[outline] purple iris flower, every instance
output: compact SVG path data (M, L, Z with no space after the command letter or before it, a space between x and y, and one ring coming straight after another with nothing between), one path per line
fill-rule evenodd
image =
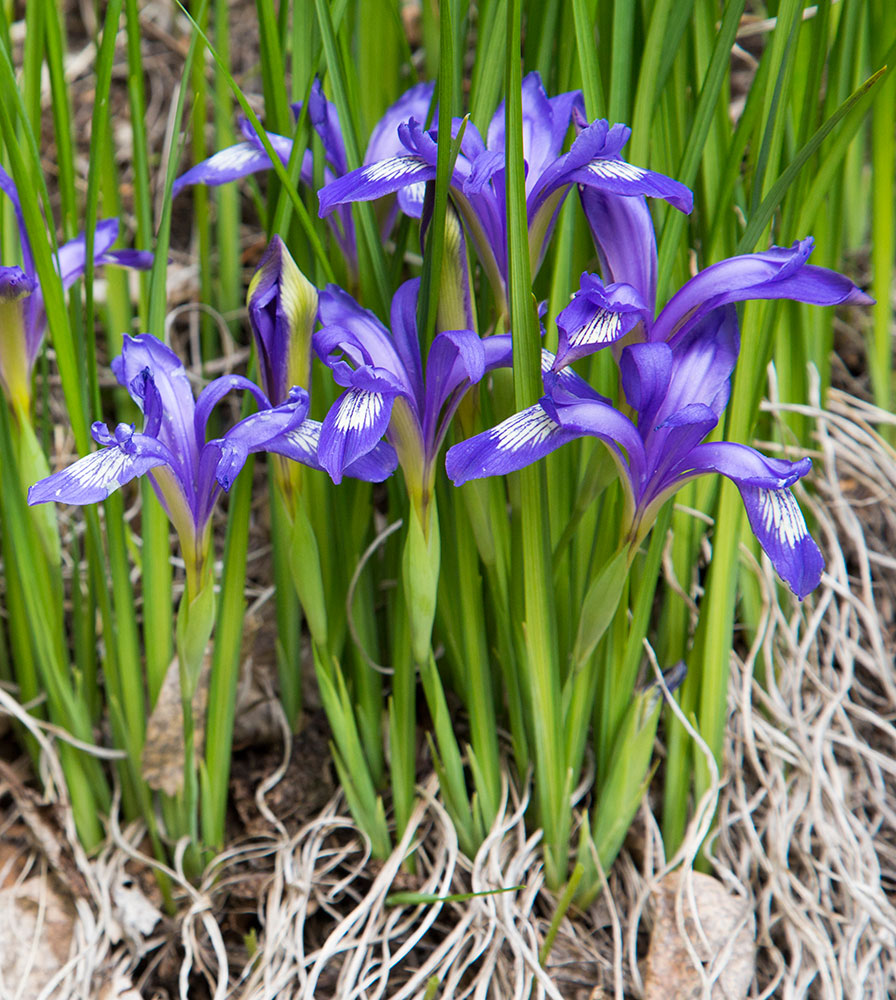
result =
M270 158L252 125L244 117L239 124L245 140L220 151L193 167L175 181L173 194L192 184L218 185L273 168ZM390 106L372 131L364 158L365 165L396 155L402 148L397 137L398 125L412 116L425 121L434 90L434 83L415 84ZM323 145L325 159L324 182L328 183L348 173L346 153L337 109L323 94L319 80L314 80L309 98L309 118ZM350 209L340 210L332 227L334 235L346 259L354 269L357 261L354 227ZM402 211L417 218L422 214L423 185L403 192L398 200ZM293 139L267 131L267 138L284 164L288 163L293 147ZM300 178L302 184L313 188L313 157L310 149L303 154ZM291 106L297 120L302 108L301 102Z
M280 238L275 234L260 262L248 290L248 312L258 355L262 387L274 403L287 401L290 386L310 387L312 330L318 313L318 293L297 266ZM391 446L384 442L380 442L351 462L344 469L345 474L362 480L378 482L388 478L397 467L397 458ZM323 469L318 457L321 423L307 417L299 427L287 433L296 448L289 457L315 469Z
M11 177L0 167L0 190L6 193L12 203L18 226L23 266L0 267L0 309L3 313L4 332L0 340L0 377L11 400L25 412L30 408L31 374L47 328L47 317L17 190ZM94 234L93 252L95 265L111 264L144 269L152 267L153 257L151 252L131 250L111 250L120 230L117 218L98 221ZM64 289L71 287L84 273L86 265L86 239L83 233L58 248L58 253L53 259Z
M337 483L348 467L374 448L384 433L395 449L413 501L424 511L432 495L435 461L452 418L464 394L490 370L511 364L510 334L482 338L470 329L439 332L431 344L424 369L416 325L416 314L419 278L405 282L393 296L389 332L370 311L361 308L348 294L332 284L320 294L319 317L323 327L314 336L314 348L321 359L331 368L335 381L346 389L326 415L320 432L319 461Z
M536 72L525 76L522 87L524 157L526 164L526 192L530 253L533 275L541 262L560 207L571 187L576 184L615 196L658 196L686 213L692 208L692 193L683 185L660 174L627 163L619 155L631 132L626 126L599 120L584 126L582 93L574 90L549 99ZM451 196L470 234L500 304L506 306L507 244L504 172L505 164L504 107L502 102L490 123L485 141L472 123L467 122L451 180ZM319 194L321 217L349 202L375 199L390 193L420 186L436 177L438 130L425 131L414 117L398 130L405 151L366 165L325 186ZM561 153L567 132L574 119L580 131L568 152ZM456 135L462 123L455 119L451 132Z
M558 317L559 347L556 358L545 353L545 395L539 402L492 429L450 448L446 462L449 475L458 486L469 479L515 471L537 460L564 443L588 434L604 441L618 465L628 500L628 520L632 541L639 541L652 523L662 503L684 483L705 472L719 472L734 481L740 490L752 529L783 579L801 599L817 585L824 563L788 487L810 470L809 459L793 462L767 458L747 446L728 442L703 443L725 408L739 348L737 317L732 303L746 299L790 298L820 305L870 303L870 298L840 273L806 264L812 240L722 261L695 276L676 293L654 321L653 295L655 288L655 262L636 258L627 239L648 233L643 199L602 199L602 210L627 222L618 238L604 225L599 226L601 256L607 277L627 279L604 286L596 275L584 275L580 291ZM634 423L565 365L610 344L619 361L623 394L637 417Z
M729 477L739 488L753 532L773 562L776 570L801 600L818 584L824 563L789 487L811 469L809 458L794 462L766 457L748 446L727 442L703 442L718 422L729 397L731 375L738 355L737 315L732 305L713 310L673 344L661 342L631 344L622 350L620 367L623 392L637 419L631 420L569 369L545 372L546 394L539 402L492 429L450 448L445 466L456 486L470 479L510 472L528 465L567 442L589 434L603 441L617 464L626 497L626 521L631 542L637 544L653 522L662 504L687 482L704 473L717 472ZM548 355L545 367L551 369L553 359Z
M273 408L259 386L239 375L227 375L214 380L195 399L184 366L173 352L156 338L145 334L133 338L125 336L122 354L114 359L111 367L119 382L127 389L145 416L143 432L136 431L134 425L119 423L111 433L106 425L97 421L92 428L93 438L104 447L30 487L28 497L29 505L53 501L81 505L102 501L122 485L147 473L179 536L191 585L200 577L208 549L211 512L220 492L228 490L251 452L268 451L295 457L297 448L290 435L300 428L309 405L306 390L294 387L285 402ZM243 419L219 438L206 441L207 424L214 407L234 388L249 391L258 403L259 411Z

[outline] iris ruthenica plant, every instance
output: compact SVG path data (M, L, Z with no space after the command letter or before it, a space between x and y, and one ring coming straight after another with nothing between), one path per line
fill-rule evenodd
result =
M466 392L491 370L509 364L511 351L510 335L481 338L472 330L446 330L438 333L430 346L424 367L416 321L419 279L404 283L393 298L389 330L343 291L331 285L320 294L321 329L314 337L315 349L344 390L323 421L319 446L320 462L338 483L347 464L370 452L385 433L395 449L411 503L409 579L405 582L411 606L411 624L415 659L420 663L428 656L438 577L438 526L434 501L436 462L451 420Z
M574 184L619 196L645 195L664 199L686 213L692 209L691 192L680 183L655 172L629 164L619 155L630 135L630 128L599 119L586 126L582 94L576 90L549 99L536 72L523 79L523 153L526 164L526 204L531 274L535 275L544 257L561 205ZM507 224L505 190L505 112L503 104L496 111L484 140L474 125L466 121L459 152L451 177L451 196L475 246L500 308L507 309ZM397 130L405 151L364 166L325 186L320 193L320 212L323 217L347 202L380 198L436 179L438 128L425 131L420 121L412 117ZM575 120L578 134L567 153L562 152L568 130ZM454 121L451 135L458 133L463 123Z
M229 490L250 454L269 450L301 460L305 452L300 438L295 437L308 411L308 394L302 387L290 388L286 401L273 407L260 388L244 376L228 375L214 380L195 398L183 362L165 345L151 334L125 338L122 354L112 361L112 371L142 412L145 421L141 432L133 424L119 423L112 431L102 422L93 423L92 435L101 448L33 485L28 492L28 504L55 502L82 505L97 503L135 478L147 475L177 533L186 570L186 588L177 619L177 662L184 734L185 764L177 812L168 816L172 837L189 834L194 851L198 846L198 782L193 760L193 704L216 615L212 553L211 516L220 493ZM206 441L208 423L217 405L233 390L249 391L259 408L218 437Z
M519 782L532 778L528 832L542 828L546 879L556 889L568 875L573 829L586 872L581 899L596 891L650 780L660 696L644 686L646 640L665 669L689 660L680 700L718 757L732 622L753 617L749 588L739 588L738 542L761 546L796 597L809 601L824 564L794 497L811 466L803 451L773 452L775 429L763 423L764 454L751 447L769 360L775 361L782 398L801 403L807 361L827 377L831 330L818 306L871 301L831 268L864 239L863 158L847 152L894 56L893 38L856 47L855 38L874 38L880 3L823 6L804 22L799 4L781 6L738 123L729 121L729 69L743 4L701 5L679 18L668 4L644 3L634 23L621 0L600 6L593 24L583 1L468 5L424 5L423 52L387 16L359 26L352 6L317 1L313 26L294 4L260 4L258 67L270 132L255 119L228 63L227 4L195 30L187 65L197 127L212 108L217 139L193 135L194 166L177 180L176 150L164 153L172 192L255 176L267 246L246 296L259 387L239 373L214 380L196 398L177 356L152 336L127 337L112 371L142 411L142 428L130 425L127 393L109 394L118 422L93 425L100 449L53 476L45 475L46 433L32 435L31 502L90 504L108 497L104 516L85 511L85 533L73 533L75 577L6 573L10 655L26 701L48 690L48 716L83 741L108 730L129 755L120 768L125 816L156 815L139 773L146 711L179 668L186 756L202 664L211 654L207 745L198 768L186 759L183 803L162 800L168 832L197 839L200 802L205 844L222 843L248 547L256 478L242 475L229 497L222 573L217 575L214 506L255 451L269 451L271 570L259 558L252 572L272 583L282 701L290 724L302 725L301 679L309 645L346 801L379 856L387 854L412 812L419 767L434 765L463 850L473 853L499 815L507 757ZM0 136L18 189L0 172L10 222L3 249L19 266L0 269L0 350L0 381L17 417L53 396L57 367L80 453L88 450L87 417L103 393L92 360L116 354L93 319L95 264L149 265L147 255L111 249L118 226L108 218L54 252L37 193L23 184L37 160L42 64L49 63L64 228L73 235L81 212L58 27L40 4L26 4L24 95L0 59ZM159 238L138 328L163 330L172 205L153 193L137 7L126 3L128 85L135 153L133 176L119 177L107 101L96 101L85 216L114 215L126 190L142 241ZM194 199L204 309L224 315L239 340L240 267L251 258L234 191ZM15 420L0 406L0 537L5 565L21 569L33 561L22 539L36 524L6 467L16 464ZM692 747L669 722L664 817L675 849L691 802ZM875 251L892 272L892 172L879 148L875 132ZM671 563L679 581L696 580L706 530L685 509L717 518L699 622L662 571ZM92 845L110 796L99 762L84 768L100 791L77 805ZM175 527L186 568L185 594L174 617L168 524L153 491ZM97 69L110 81L121 5L110 5ZM147 476L141 518L123 519L118 487ZM56 600L54 638L31 632L25 612L42 606ZM221 434L218 402L241 389L244 419ZM888 325L877 350L876 387L890 383ZM84 317L58 293L85 274ZM33 369L48 318L56 341L39 368L32 405ZM176 621L177 666L169 674L171 632L153 646L156 630ZM251 120L233 137L230 87ZM211 323L199 337L203 365L216 365ZM68 712L66 683L84 688L83 712ZM171 117L171 137L181 136L188 84ZM822 268L808 263L811 240L777 246L814 231ZM437 81L416 84L420 54ZM289 111L283 81L307 100ZM131 310L119 300L115 344ZM44 683L46 660L65 683ZM430 712L418 718L419 684ZM892 121L892 100L874 114ZM789 425L807 447L806 426Z
M195 399L184 365L170 349L151 334L125 338L123 353L112 362L113 373L144 414L143 432L136 431L134 425L119 423L111 433L106 425L97 421L91 428L95 441L104 447L30 487L28 503L57 502L80 505L97 503L136 477L147 474L177 533L185 561L189 599L195 598L206 585L210 566L210 518L220 492L229 490L250 452L270 451L300 458L305 452L293 433L302 424L308 408L308 393L298 386L290 389L287 400L274 408L260 388L244 376L230 375L213 380ZM222 436L206 441L206 428L215 406L232 390L250 391L259 406L258 412L238 422Z
M250 123L244 117L239 124L245 138L242 142L219 151L178 178L172 191L175 195L186 186L197 184L220 185L272 168L270 156ZM398 125L412 116L425 121L434 89L432 83L420 83L408 90L391 106L372 130L364 158L364 163L374 163L396 155L401 148L396 133ZM348 173L346 151L337 109L324 95L319 80L314 80L308 102L308 115L323 147L325 159L323 176L326 183ZM355 275L357 267L357 252L354 223L349 208L338 212L338 222L332 225L333 237L349 265L349 275ZM422 211L423 184L403 192L398 199L402 212L418 218ZM267 131L266 137L284 165L288 165L293 149L293 139ZM305 187L314 188L314 156L309 148L302 155L300 181ZM291 105L296 120L301 113L302 103Z
M545 377L546 396L527 410L450 450L447 461L448 473L457 486L472 478L509 473L536 461L567 442L588 434L605 442L619 469L625 497L624 538L633 553L652 525L661 505L686 482L704 473L719 472L738 484L754 534L797 597L804 598L819 582L823 561L789 489L812 466L808 458L796 463L766 458L745 445L704 440L718 423L728 399L740 345L737 316L730 304L748 298L791 298L820 305L872 301L843 275L806 264L812 240L720 262L692 278L653 319L651 266L644 266L655 246L651 232L629 278L642 280L642 287L617 282L604 286L598 276L586 273L574 300L558 315L559 349ZM610 344L617 353L624 400L635 416L634 420L579 378L562 374L567 365ZM620 236L598 228L604 259L618 260ZM646 220L645 209L639 204L631 214ZM614 277L625 275L625 265L609 269ZM628 240L630 228L620 235Z

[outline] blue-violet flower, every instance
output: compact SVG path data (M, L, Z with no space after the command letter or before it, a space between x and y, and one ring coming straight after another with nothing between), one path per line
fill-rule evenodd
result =
M144 415L143 432L136 431L134 425L119 423L113 431L99 421L92 426L93 438L104 447L30 487L28 497L29 505L53 501L81 505L98 502L137 476L148 475L179 536L187 569L190 592L196 594L208 552L211 513L220 493L229 489L250 453L268 451L293 457L297 450L290 436L303 422L308 406L308 394L300 387L291 388L286 401L273 408L262 390L247 378L230 374L211 381L195 400L184 365L168 347L150 334L125 338L122 354L113 360L112 369L120 384L126 387ZM207 424L214 407L233 389L248 390L258 403L259 411L239 421L221 437L206 441Z
M530 255L533 275L542 261L558 212L569 190L576 184L618 196L658 196L686 213L692 208L692 193L683 185L663 175L627 163L619 155L631 132L626 126L599 120L584 126L582 93L574 90L549 99L536 72L524 77L522 88L524 158L526 165L526 193ZM504 180L505 165L504 106L502 102L490 123L485 141L473 124L467 121L450 183L451 196L468 230L500 305L506 309L507 243ZM321 217L352 201L369 200L434 180L436 173L438 129L425 130L414 117L398 129L404 152L367 164L324 187L319 194ZM568 152L562 153L566 133L575 119L579 132ZM456 137L462 121L454 120L451 133Z
M175 195L186 186L195 184L220 185L255 173L272 169L270 158L252 125L244 117L239 124L244 137L242 142L219 151L193 167L176 180L173 189ZM396 155L402 148L397 137L398 125L409 117L426 118L435 86L430 82L415 85L390 106L372 131L364 157L365 165ZM325 159L323 177L326 184L348 173L347 157L337 109L323 94L319 80L314 80L308 100L309 118L322 143ZM350 209L340 210L332 227L333 234L353 272L358 264L354 227ZM401 210L418 218L422 211L424 189L421 185L403 192L399 199ZM285 166L289 162L294 140L273 132L266 132L266 137ZM308 148L303 155L299 181L307 187L314 188L312 151ZM291 106L297 120L302 108L300 102Z
M513 471L532 463L567 442L589 434L603 441L617 464L627 499L627 526L633 545L645 536L661 505L682 485L702 473L719 472L738 485L752 529L779 574L801 600L818 584L824 562L789 488L812 467L808 457L797 462L768 458L744 444L703 441L718 423L729 397L730 380L739 352L738 319L732 303L748 298L790 298L822 305L871 301L842 274L805 264L812 240L723 261L691 278L653 321L651 266L639 262L601 227L607 247L601 259L614 261L608 276L630 278L641 286L618 281L604 287L597 275L586 275L574 300L558 317L559 347L556 357L542 352L546 396L501 424L450 449L445 463L450 477L458 485L470 479ZM634 422L566 366L572 361L611 343L619 362L623 395L635 416ZM625 200L630 232L638 230L638 199ZM605 198L610 211L618 207Z

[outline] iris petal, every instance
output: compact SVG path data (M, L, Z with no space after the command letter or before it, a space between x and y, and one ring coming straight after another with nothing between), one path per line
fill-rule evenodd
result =
M564 428L538 403L516 414L490 429L449 448L446 458L446 469L450 479L458 486L472 479L500 475L519 470L537 461L580 435Z
M66 468L36 483L28 490L28 503L32 505L52 501L77 505L91 504L105 499L121 486L157 467L170 463L171 456L157 440L134 433L125 446L113 445L87 455Z
M752 530L770 559L778 575L786 582L800 601L819 584L824 565L824 559L817 545L808 533L804 517L790 489L770 490L738 484Z

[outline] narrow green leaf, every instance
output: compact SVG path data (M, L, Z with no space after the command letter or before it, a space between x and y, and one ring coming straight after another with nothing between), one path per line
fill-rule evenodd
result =
M879 70L863 83L812 136L780 175L751 217L737 248L737 253L747 253L753 251L758 240L794 179L807 162L837 125L852 113L860 115L864 109L861 104L862 98L880 83L891 71L892 67L886 67Z
M521 891L525 889L526 885L519 885L502 888L465 893L459 893L440 896L436 894L409 892L398 892L387 895L385 902L385 906L406 906L429 905L447 903L464 902L474 898Z

